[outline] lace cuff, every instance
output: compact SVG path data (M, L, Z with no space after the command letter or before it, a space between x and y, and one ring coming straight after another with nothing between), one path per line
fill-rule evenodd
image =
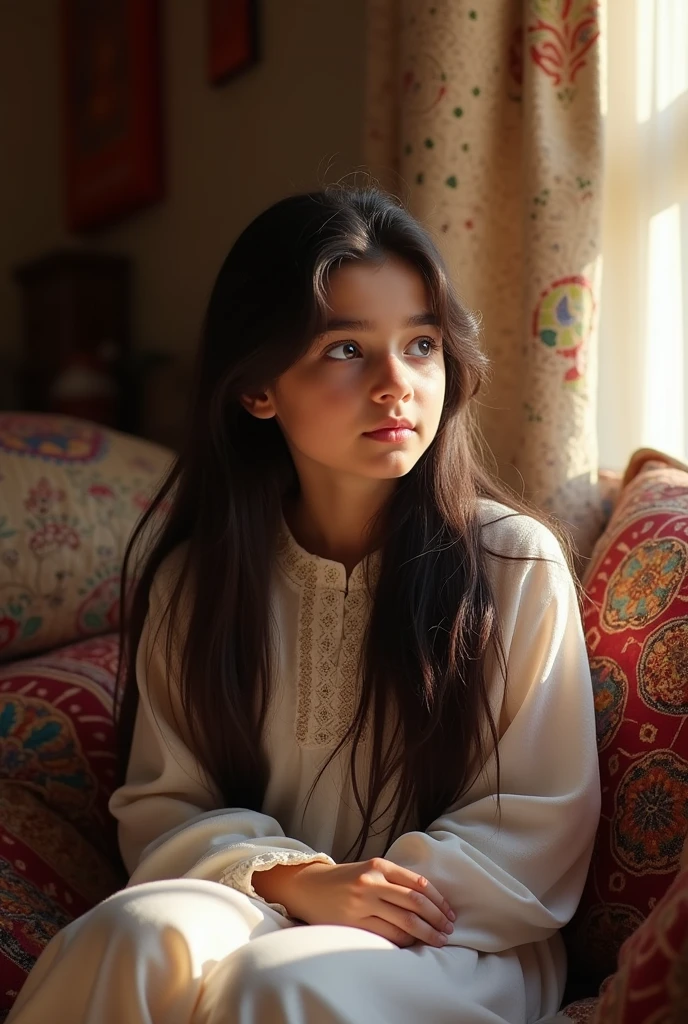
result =
M255 871L266 871L278 865L292 866L319 862L334 865L332 858L323 853L307 852L285 849L273 848L242 860L234 864L225 871L219 879L220 883L237 890L254 899L264 903L287 918L289 914L283 905L275 903L269 903L257 894L252 884L252 876Z

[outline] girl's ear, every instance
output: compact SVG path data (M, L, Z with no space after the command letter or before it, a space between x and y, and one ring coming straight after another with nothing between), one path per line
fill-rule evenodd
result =
M258 419L267 419L276 416L276 411L272 397L267 391L253 395L242 395L239 399L246 410Z

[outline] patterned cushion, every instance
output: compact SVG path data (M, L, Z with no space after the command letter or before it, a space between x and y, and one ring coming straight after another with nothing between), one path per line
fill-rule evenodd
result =
M111 631L117 626L120 571L125 545L135 523L149 501L151 492L170 464L171 453L151 443L75 419L27 413L0 413L0 659L5 660L86 636Z
M52 936L69 922L124 885L125 881L101 852L93 848L75 828L48 808L34 791L23 785L8 781L0 781L0 1020L4 1019L36 958Z
M0 669L0 779L22 784L41 798L45 804L69 821L96 847L111 855L115 841L115 823L106 809L115 781L115 746L112 706L118 649L117 636L110 635L82 641L47 654L7 665Z
M623 942L644 920L674 881L688 822L688 469L670 460L663 460L650 453L641 453L632 463L607 530L597 545L586 578L584 620L595 694L602 789L602 812L592 864L580 907L567 935L573 972L590 977L592 993L601 979L616 969L616 957Z
M579 1000L570 1004L561 1011L564 1015L564 1020L570 1020L577 1024L593 1024L595 1012L598 1005L598 998L592 997Z
M684 868L646 920L623 945L619 955L619 968L604 986L594 1024L684 1024L688 1019L688 869Z

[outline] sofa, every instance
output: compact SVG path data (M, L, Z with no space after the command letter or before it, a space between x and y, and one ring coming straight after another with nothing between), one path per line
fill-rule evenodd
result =
M0 1022L5 1017L37 955L57 930L126 883L107 803L116 778L112 701L118 653L118 586L126 539L172 461L172 453L152 443L75 419L26 413L0 413ZM635 454L623 478L610 474L599 481L595 514L600 534L593 551L579 551L583 586L583 613L595 698L603 807L592 863L578 913L564 932L570 967L562 1024L669 1024L688 1021L688 868L680 865L688 824L688 469L660 453L644 451Z

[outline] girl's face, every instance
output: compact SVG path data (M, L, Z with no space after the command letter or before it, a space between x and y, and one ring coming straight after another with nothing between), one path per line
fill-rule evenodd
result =
M406 475L433 441L439 425L445 393L445 371L441 334L436 318L431 312L430 292L419 272L392 256L383 265L349 264L331 275L328 295L329 317L327 333L317 338L310 351L284 373L264 395L251 399L250 411L261 417L275 416L284 434L299 474L317 471L386 481ZM394 434L370 434L393 420L405 420L409 428Z

